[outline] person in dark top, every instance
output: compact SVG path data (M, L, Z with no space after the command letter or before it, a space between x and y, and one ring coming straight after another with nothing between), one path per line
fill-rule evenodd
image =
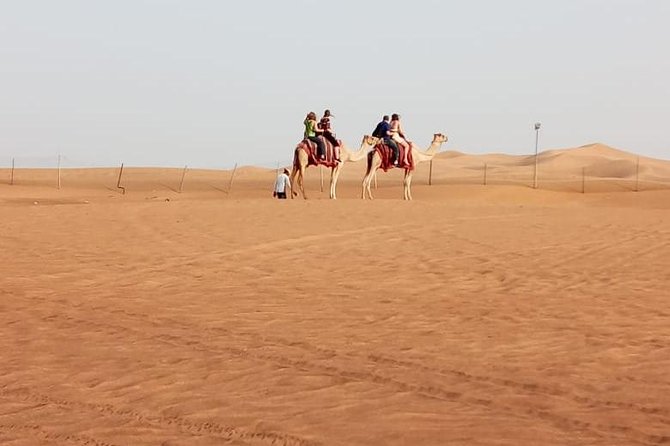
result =
M378 123L378 124L372 134L373 137L381 138L384 144L391 148L393 153L392 164L396 165L398 164L399 150L397 144L391 137L391 129L388 115L384 115L382 121Z
M330 110L327 109L318 124L318 129L322 132L322 136L333 145L337 162L340 161L339 152L339 143L335 136L335 134L332 129L331 118L332 116Z

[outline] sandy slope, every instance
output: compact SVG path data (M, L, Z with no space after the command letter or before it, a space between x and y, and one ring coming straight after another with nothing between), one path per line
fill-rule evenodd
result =
M244 169L228 194L229 172L191 172L187 191L178 195L179 170L130 170L125 197L115 191L115 170L67 171L62 191L36 183L0 188L0 445L372 445L637 445L670 443L670 310L667 302L670 277L670 191L581 194L532 189L518 186L416 185L413 203L388 198L371 202L357 201L359 164L345 174L339 201L324 200L318 192L318 174L309 176L314 200L275 201L268 198L273 171ZM394 172L380 178L379 197L395 198L401 193Z

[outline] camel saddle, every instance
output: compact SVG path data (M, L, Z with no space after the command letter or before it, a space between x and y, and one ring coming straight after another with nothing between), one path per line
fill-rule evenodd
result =
M303 150L308 154L308 166L315 166L322 165L331 168L337 166L338 153L336 153L336 149L331 142L320 136L319 137L324 143L326 150L325 159L319 159L317 152L317 144L305 138L297 147ZM339 139L338 142L341 147L342 143Z
M415 166L411 150L412 144L410 142L410 149L406 151L402 145L398 144L399 152L399 161L397 166L392 164L393 156L393 149L383 142L381 142L376 145L374 149L379 155L381 159L381 169L386 172L390 169L396 168L400 168L408 170L414 170Z

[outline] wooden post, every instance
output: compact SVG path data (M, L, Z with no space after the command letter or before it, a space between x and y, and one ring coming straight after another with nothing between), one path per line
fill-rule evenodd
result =
M639 190L639 172L640 160L638 156L637 158L636 175L636 179L635 192L638 192Z
M585 167L583 167L582 170L582 192L584 195L585 191Z
M484 181L483 183L486 187L487 183L487 163L485 163L484 168Z
M321 165L319 166L320 176L320 191L323 192L324 185L323 170L323 166Z
M229 195L232 189L234 178L236 171L237 167L237 163L235 163L235 165L231 175L230 181L229 184L228 193Z
M433 165L433 161L431 158L429 168L429 174L428 185L432 185L432 181Z
M124 167L124 165L122 162L120 169L118 178L117 183L117 188L122 190L122 194L125 195L126 190L125 187L124 187L120 185L123 171Z
M13 185L14 183L14 178L15 162L15 158L12 158L12 165L10 177L10 185Z
M61 157L59 153L58 157L57 170L58 181L57 182L58 186L57 186L59 191L61 188Z
M185 177L185 175L187 170L187 166L185 166L182 173L180 184L179 186L178 193L181 193L183 189L183 185Z
M276 192L275 188L276 186L276 182L279 175L280 169L280 161L277 161L275 174L275 178L272 183L273 196L274 198L274 193ZM293 184L291 184L290 188L292 193L293 188Z

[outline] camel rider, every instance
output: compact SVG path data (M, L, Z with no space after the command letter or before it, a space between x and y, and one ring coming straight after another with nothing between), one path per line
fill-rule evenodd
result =
M395 141L391 138L391 134L389 120L389 116L384 114L382 121L378 123L375 129L372 134L372 136L382 139L384 144L391 148L393 154L391 162L392 164L397 165L399 156L399 149Z
M396 114L392 114L390 125L390 136L396 143L401 145L405 150L405 158L409 150L410 146L405 137L404 132L401 126L400 121L400 115Z
M328 109L327 109L318 124L318 128L323 132L323 137L327 140L333 145L335 153L335 157L337 161L340 161L339 150L339 143L335 136L335 134L332 129L331 118L334 117Z
M305 129L304 134L304 138L315 143L317 146L317 157L320 159L325 159L326 156L325 145L322 139L316 136L322 132L317 128L316 114L313 112L309 112L306 117L304 123Z

